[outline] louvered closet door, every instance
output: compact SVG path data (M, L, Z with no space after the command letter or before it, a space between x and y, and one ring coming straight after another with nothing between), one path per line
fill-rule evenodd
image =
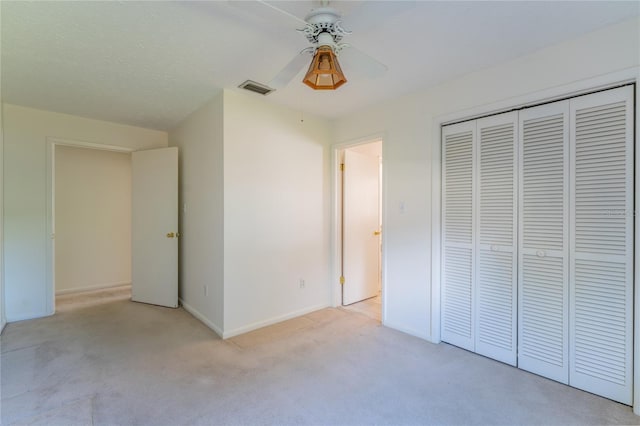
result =
M472 287L473 273L474 218L473 213L475 185L473 177L474 157L475 121L443 127L443 192L442 196L443 212L443 258L441 334L442 340L469 350L474 350Z
M571 99L571 210L570 295L570 384L574 386L626 404L632 404L633 259L633 88L629 86Z
M568 258L569 158L568 137L569 121L569 101L563 101L519 111L519 212L518 283L518 367L568 384Z
M517 141L517 113L513 112L477 120L478 155L478 192L477 197L478 235L476 247L475 302L476 307L475 326L475 349L478 353L516 366L517 348L517 270L516 266L517 230L517 173L516 169L517 159L516 151Z

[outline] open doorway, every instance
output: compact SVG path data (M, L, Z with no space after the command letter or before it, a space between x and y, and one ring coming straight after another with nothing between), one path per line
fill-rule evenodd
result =
M98 300L82 300L84 304L92 305L110 301L110 297L174 308L178 306L178 148L172 147L135 151L129 148L47 137L48 190L47 195L47 231L51 237L47 245L47 309L50 315L56 312L56 296L108 289ZM86 158L70 160L67 164L60 164L65 150ZM65 203L60 192L81 187L83 191L70 193L71 201ZM85 275L68 275L65 266L76 272L80 266ZM71 241L62 241L69 232L78 238ZM100 164L116 158L119 166ZM69 226L64 228L64 214L71 215L66 219ZM129 287L116 294L110 294L121 287ZM119 188L109 185L119 181ZM84 230L77 230L80 224Z
M52 155L52 194L51 198L52 226L52 251L53 311L60 312L131 298L131 217L132 185L131 152L98 147L55 143L51 145Z
M341 275L341 305L347 309L359 312L382 322L382 143L381 138L368 142L346 147L339 152L341 177L340 191L341 195L340 209L341 227L340 237L341 253L340 267Z

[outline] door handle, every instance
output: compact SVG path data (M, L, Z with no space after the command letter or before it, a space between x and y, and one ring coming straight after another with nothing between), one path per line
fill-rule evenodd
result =
M374 231L373 234L375 236L381 235L381 231Z
M167 238L174 238L175 236L176 235L172 232L168 233L166 235Z

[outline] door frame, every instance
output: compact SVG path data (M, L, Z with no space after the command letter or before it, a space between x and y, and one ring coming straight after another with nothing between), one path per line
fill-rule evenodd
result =
M638 129L640 122L640 109L637 104L640 97L640 66L631 68L530 93L452 113L435 116L432 121L432 162L431 187L432 195L431 218L432 253L431 260L431 320L430 341L438 344L441 340L441 276L442 224L441 220L442 196L441 188L442 180L442 126L456 122L475 119L488 115L505 112L518 108L522 108L582 95L596 91L609 89L634 82L636 103L635 118L635 160L636 172L640 164L640 133ZM640 219L636 213L634 227L634 288L633 375L633 412L640 416L640 313L640 261ZM640 211L640 172L635 173L635 213Z
M340 284L342 248L342 223L341 219L342 201L341 171L340 167L341 161L340 154L342 150L380 141L382 145L382 179L381 184L382 202L381 221L382 225L380 266L381 270L382 318L382 325L386 320L386 246L385 242L386 216L386 190L385 153L385 145L386 133L381 132L364 137L337 143L332 145L331 155L332 173L332 233L331 240L332 254L331 277L331 307L342 306L342 285Z
M45 277L46 283L46 310L48 315L53 315L55 312L55 206L55 148L58 146L63 146L124 153L132 153L134 149L120 146L101 144L77 140L52 137L46 137L47 151L47 159L46 163L47 167L46 206L46 271Z

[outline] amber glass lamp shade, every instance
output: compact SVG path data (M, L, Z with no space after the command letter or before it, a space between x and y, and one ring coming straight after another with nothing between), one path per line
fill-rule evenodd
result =
M310 66L303 80L304 83L315 90L334 90L347 82L346 78L343 73L338 62L335 54L330 46L320 46L316 51Z

